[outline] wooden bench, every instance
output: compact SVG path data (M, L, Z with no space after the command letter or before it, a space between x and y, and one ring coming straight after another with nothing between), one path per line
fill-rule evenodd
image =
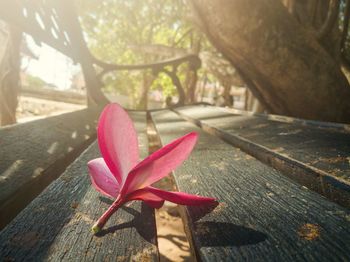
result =
M163 145L191 131L199 132L200 137L195 149L188 160L173 173L177 187L180 191L216 197L219 202L219 206L180 207L187 235L196 258L203 261L260 260L294 261L307 260L330 260L347 261L350 257L348 248L350 241L350 219L349 210L298 183L286 176L283 172L265 164L226 141L206 128L202 129L189 120L196 119L193 109L206 110L204 106L196 106L149 112L129 112L137 129L142 158L148 154L148 134L145 128L154 129ZM35 260L144 261L159 261L154 210L143 203L134 202L120 209L108 222L101 235L95 236L90 231L91 226L108 207L112 201L101 196L91 185L86 162L100 155L96 141L86 149L62 175L52 183L37 197L9 224L0 233L0 260L10 261ZM208 118L223 123L222 117L216 115L218 108L212 108L200 119Z
M107 261L158 261L158 255L154 214L154 210L139 202L135 202L120 209L108 222L105 228L98 237L94 236L90 230L91 226L107 208L111 204L111 200L103 197L92 187L88 173L87 166L88 161L100 155L96 141L54 182L19 214L0 234L0 259L10 261L70 260ZM131 113L138 133L141 154L144 158L148 153L148 145L146 133L146 113Z
M50 183L62 173L68 165L74 161L77 156L90 144L96 139L96 123L100 112L100 108L90 108L26 123L0 128L0 230L23 208Z
M216 197L220 204L212 211L213 207L182 207L182 213L187 234L191 240L191 245L198 259L205 261L222 261L243 260L247 261L265 260L269 261L332 260L345 261L350 258L349 246L350 240L350 222L349 211L296 183L271 167L265 165L246 153L214 136L206 133L193 124L186 121L177 114L170 111L162 111L151 114L161 140L165 144L176 138L190 131L197 131L200 135L199 141L189 160L182 166L175 171L175 180L180 191ZM216 117L208 115L209 119Z

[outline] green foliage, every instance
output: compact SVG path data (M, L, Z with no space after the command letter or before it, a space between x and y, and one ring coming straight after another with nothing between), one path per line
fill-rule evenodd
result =
M172 83L171 79L164 73L160 73L157 78L153 83L151 90L161 89L163 92L164 97L177 95L176 90Z
M38 77L27 74L26 77L26 81L29 88L40 89L40 88L44 88L44 87L46 84L46 82L40 78Z
M104 61L120 64L137 64L154 62L168 58L165 54L159 54L156 52L148 52L143 50L145 45L159 44L169 46L178 45L176 47L189 48L191 43L189 37L184 37L180 43L176 43L191 27L183 17L188 13L187 6L180 0L108 0L103 1L99 0L80 0L77 3L81 16L81 21L90 50L96 57ZM140 95L143 82L144 81L142 72L128 71L119 71L107 75L104 80L106 84L105 90L111 92L115 91L136 98ZM171 81L166 75L160 74L158 78L152 83L152 89L162 88L164 95L173 95L176 93ZM180 79L185 78L181 74Z

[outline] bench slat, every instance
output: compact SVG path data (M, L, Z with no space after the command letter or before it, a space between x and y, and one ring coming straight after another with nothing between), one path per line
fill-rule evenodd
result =
M209 106L200 106L192 107L187 107L176 109L177 112L195 122L211 133L220 136L228 142L240 148L264 162L280 170L286 175L313 190L346 207L350 207L350 134L346 129L326 126L322 129L322 121L319 126L303 125L301 121L297 122L283 122L270 120L266 117L259 116L239 115L226 112L220 108Z
M56 116L16 125L11 126L0 129L0 229L4 227L10 220L50 183L60 175L71 162L89 145L93 142L96 137L96 123L100 112L100 108L90 108Z
M49 260L54 261L60 260L69 261L125 261L158 260L158 254L156 243L156 234L154 210L139 202L135 202L118 210L110 219L102 232L102 236L93 236L90 229L93 224L111 204L111 200L101 196L91 185L86 163L92 159L100 156L96 141L54 182L19 214L0 234L0 260L31 261ZM146 127L146 115L142 113L132 113L139 136L140 149L143 157L147 154L148 147L147 137L145 133Z
M193 124L185 121L178 115L170 111L159 111L151 114L163 144L168 143L172 140L191 131L197 131L200 135L200 139L190 158L174 172L177 185L180 191L216 197L220 203L211 213L212 207L183 207L183 214L186 221L187 232L191 237L193 247L199 259L204 261L261 260L275 261L322 260L348 260L350 256L348 247L350 242L350 225L348 211L335 203L331 202L314 192L306 189L275 170L218 138L204 132ZM319 236L312 240L307 240L304 229L312 229L319 230Z

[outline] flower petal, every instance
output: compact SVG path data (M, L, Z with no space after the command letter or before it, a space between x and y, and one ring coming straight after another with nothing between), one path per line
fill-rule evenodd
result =
M141 189L134 192L130 194L130 199L128 196L128 199L133 200L157 200L161 199L169 201L177 204L184 205L198 205L214 203L216 201L215 198L201 196L189 194L182 192L165 191L157 188L151 187L147 187L142 189Z
M158 209L162 207L165 201L163 200L156 201L148 200L144 200L145 203L151 207L154 208Z
M98 142L101 153L107 165L116 178L119 184L123 183L129 172L139 161L138 143L136 131L130 118L124 109L119 104L108 104L101 114L98 125Z
M126 194L133 191L141 188L146 187L159 180L167 175L183 162L188 157L192 150L197 140L198 135L194 131L174 141L155 152L142 161L135 167L131 170L121 190L122 194Z
M116 179L110 171L105 162L103 158L97 158L88 162L88 165L90 176L92 183L96 190L105 195L111 197L116 198L119 192L119 185Z
M154 208L159 208L164 205L164 200L160 197L154 194L149 192L146 190L137 190L128 195L127 200L127 201L136 200L141 200L143 201L150 206Z
M177 204L184 205L197 205L208 204L212 203L216 201L215 198L209 197L205 197L186 193L182 192L165 191L157 188L152 187L148 187L147 190L151 193L163 199Z

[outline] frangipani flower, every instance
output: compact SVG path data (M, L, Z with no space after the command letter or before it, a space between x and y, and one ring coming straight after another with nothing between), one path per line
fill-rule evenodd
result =
M150 206L156 208L160 208L163 204L165 200L182 205L198 205L216 202L214 198L198 196L180 192L174 192L166 191L152 187L151 185L166 176L183 162L190 154L197 140L198 135L194 132L188 134L174 141L155 152L140 162L137 135L132 122L127 113L117 104L110 104L105 107L100 117L98 125L98 142L102 157L89 161L88 166L92 183L96 190L109 197L115 198L115 201L93 226L92 230L95 234L101 230L111 215L122 205L126 202L133 200L141 200Z

